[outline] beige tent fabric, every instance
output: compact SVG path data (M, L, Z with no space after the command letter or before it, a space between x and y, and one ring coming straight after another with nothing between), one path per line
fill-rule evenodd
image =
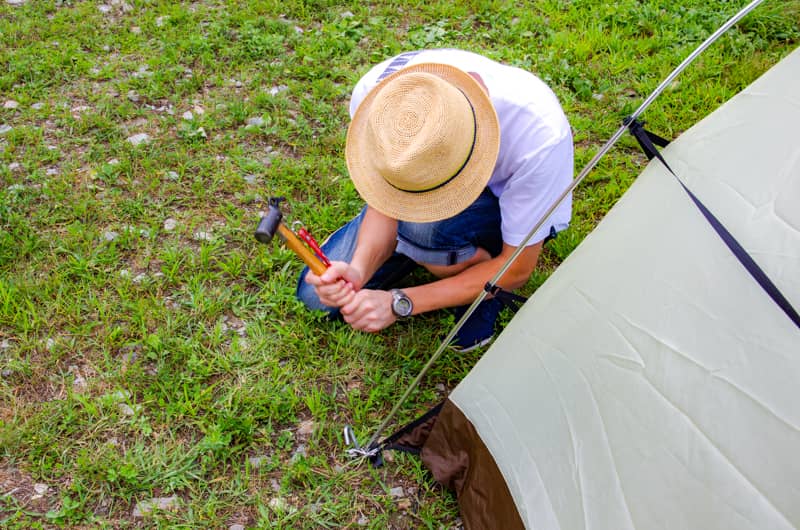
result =
M524 306L480 362L450 397L474 426L504 476L526 527L538 529L670 529L778 530L800 527L800 331L743 268L660 161L654 161L601 223ZM800 311L800 51L794 52L752 85L681 136L662 152L673 169L748 251L796 309Z

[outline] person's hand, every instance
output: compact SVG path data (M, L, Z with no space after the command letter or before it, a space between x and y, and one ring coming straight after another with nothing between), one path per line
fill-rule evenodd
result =
M323 274L318 276L309 270L304 281L314 286L316 294L324 305L340 308L352 300L355 293L361 285L362 281L360 272L345 262L333 261Z
M354 293L350 301L340 309L344 320L356 330L368 332L378 332L393 323L398 319L391 309L392 295L390 291L363 289Z

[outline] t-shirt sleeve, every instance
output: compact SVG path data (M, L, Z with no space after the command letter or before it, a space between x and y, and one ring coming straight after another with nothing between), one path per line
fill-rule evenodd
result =
M521 163L508 180L499 197L499 203L502 216L502 235L505 243L514 246L519 246L528 234L571 183L574 169L572 137L568 134L550 146L524 157ZM542 241L551 233L551 226L557 232L567 228L571 219L572 203L570 194L531 238L527 244L532 245Z
M388 59L374 66L356 83L351 96L349 108L349 112L351 119L354 115L358 107L371 89L377 84L380 73L383 72L393 59Z

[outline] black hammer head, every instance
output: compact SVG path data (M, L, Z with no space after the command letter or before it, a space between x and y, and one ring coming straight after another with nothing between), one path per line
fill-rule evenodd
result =
M267 244L272 240L275 235L282 220L282 214L279 205L284 199L283 197L273 197L269 199L269 209L266 215L262 217L255 232L255 237L259 242Z

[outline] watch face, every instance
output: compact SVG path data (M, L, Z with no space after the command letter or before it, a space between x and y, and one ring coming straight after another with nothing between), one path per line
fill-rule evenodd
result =
M409 298L401 291L397 290L393 290L392 310L397 317L409 317L413 310L413 304Z
M412 310L412 305L409 299L405 298L399 298L395 300L394 308L396 313L401 316L409 316Z

